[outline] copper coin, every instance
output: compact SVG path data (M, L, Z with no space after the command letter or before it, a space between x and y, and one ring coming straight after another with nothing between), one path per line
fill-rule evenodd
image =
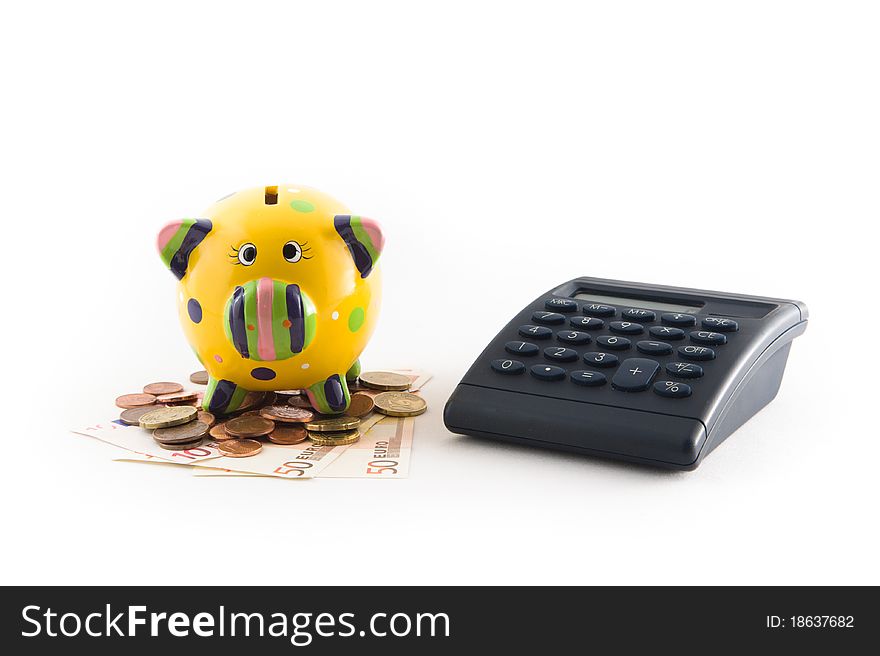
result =
M303 390L297 389L293 389L291 390L281 390L275 391L276 395L280 395L286 397L294 397L299 396L303 394Z
M206 411L198 411L197 417L197 421L202 422L211 427L216 423L216 419L214 415Z
M183 391L183 386L178 383L172 382L157 382L146 385L143 389L145 394L152 394L157 396L171 394Z
M248 392L245 396L237 411L241 412L256 408L262 405L265 398L265 393L261 392Z
M293 445L303 442L308 436L307 431L300 425L279 425L268 435L268 439L275 444L284 445Z
M209 380L209 376L207 372L203 370L192 373L189 378L190 382L200 385L207 385Z
M127 425L138 425L139 423L140 417L156 409L156 406L151 405L149 406L143 406L124 410L120 415L120 420Z
M202 437L194 441L186 443L165 443L159 442L158 445L162 448L175 451L186 450L200 446L203 441Z
M274 405L263 408L260 412L261 416L274 421L294 423L301 423L311 421L314 417L314 413L304 408L295 407L288 405Z
M168 393L157 396L157 401L160 403L184 403L193 401L197 399L197 395L195 392L191 392L177 391L179 392Z
M222 454L231 457L246 457L256 455L262 450L262 446L258 441L250 439L232 439L219 442L217 448Z
M233 439L233 437L226 432L225 427L225 422L215 425L210 429L209 434L211 437L217 440L222 440Z
M369 395L362 393L356 393L351 396L350 400L350 404L346 414L355 417L364 417L372 412L374 408L374 404L373 400Z
M115 402L118 407L126 409L150 405L156 403L157 397L151 394L127 394L118 397Z
M249 438L264 436L272 432L275 427L275 423L268 419L258 416L240 416L226 422L225 429L228 434L234 437Z
M310 401L306 395L298 396L291 397L287 399L287 404L293 407L305 408L311 410L312 408Z
M208 433L209 426L199 421L193 421L182 425L157 429L153 431L153 438L160 443L188 443L197 440L203 439Z

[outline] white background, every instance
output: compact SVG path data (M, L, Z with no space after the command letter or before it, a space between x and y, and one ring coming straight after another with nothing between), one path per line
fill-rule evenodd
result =
M0 579L3 583L260 583L309 584L594 583L880 583L877 561L878 357L877 235L880 122L878 12L873 2L434 3L247 2L21 3L4 9L0 50L2 69L3 372ZM286 183L311 185L332 193L356 212L382 220L387 236L383 316L364 358L367 368L410 366L435 372L426 392L431 410L418 420L411 477L402 481L348 480L194 479L183 469L110 462L111 448L67 430L114 414L113 398L157 379L183 379L197 367L176 320L174 281L154 252L154 234L167 220L193 215L236 188ZM779 397L691 473L671 473L453 436L441 424L442 405L475 356L518 309L544 291L579 274L801 299L812 311L809 330L795 342Z

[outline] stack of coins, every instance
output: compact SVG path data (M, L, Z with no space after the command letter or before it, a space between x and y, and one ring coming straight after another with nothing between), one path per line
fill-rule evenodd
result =
M359 424L374 412L397 417L416 416L426 411L426 402L419 396L409 392L410 378L404 375L382 371L362 373L357 380L350 383L352 392L350 405L346 415L322 415L312 408L303 390L283 390L275 392L249 392L236 412L218 420L213 414L200 410L203 392L185 391L183 386L175 382L160 382L147 384L141 393L126 394L116 398L116 405L121 408L120 422L129 425L137 425L152 432L153 437L162 448L173 450L186 450L200 445L207 438L217 440L220 452L231 457L245 457L255 455L262 450L261 439L280 445L296 445L308 439L318 446L338 446L352 444L360 438ZM208 381L207 371L192 373L190 382L204 386Z

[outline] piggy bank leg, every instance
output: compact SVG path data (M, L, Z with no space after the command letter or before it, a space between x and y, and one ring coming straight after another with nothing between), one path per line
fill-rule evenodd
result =
M360 360L358 358L346 373L345 377L348 382L356 381L362 370Z
M222 415L232 413L240 407L248 391L243 388L228 380L217 380L210 376L204 396L202 405L203 409L213 414Z
M310 402L314 409L323 414L337 414L344 413L349 406L350 396L345 376L334 374L325 380L314 384L306 390Z

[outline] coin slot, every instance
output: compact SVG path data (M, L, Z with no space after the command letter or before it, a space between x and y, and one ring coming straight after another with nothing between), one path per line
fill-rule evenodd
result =
M265 186L265 205L277 205L278 201L278 185L272 186Z

